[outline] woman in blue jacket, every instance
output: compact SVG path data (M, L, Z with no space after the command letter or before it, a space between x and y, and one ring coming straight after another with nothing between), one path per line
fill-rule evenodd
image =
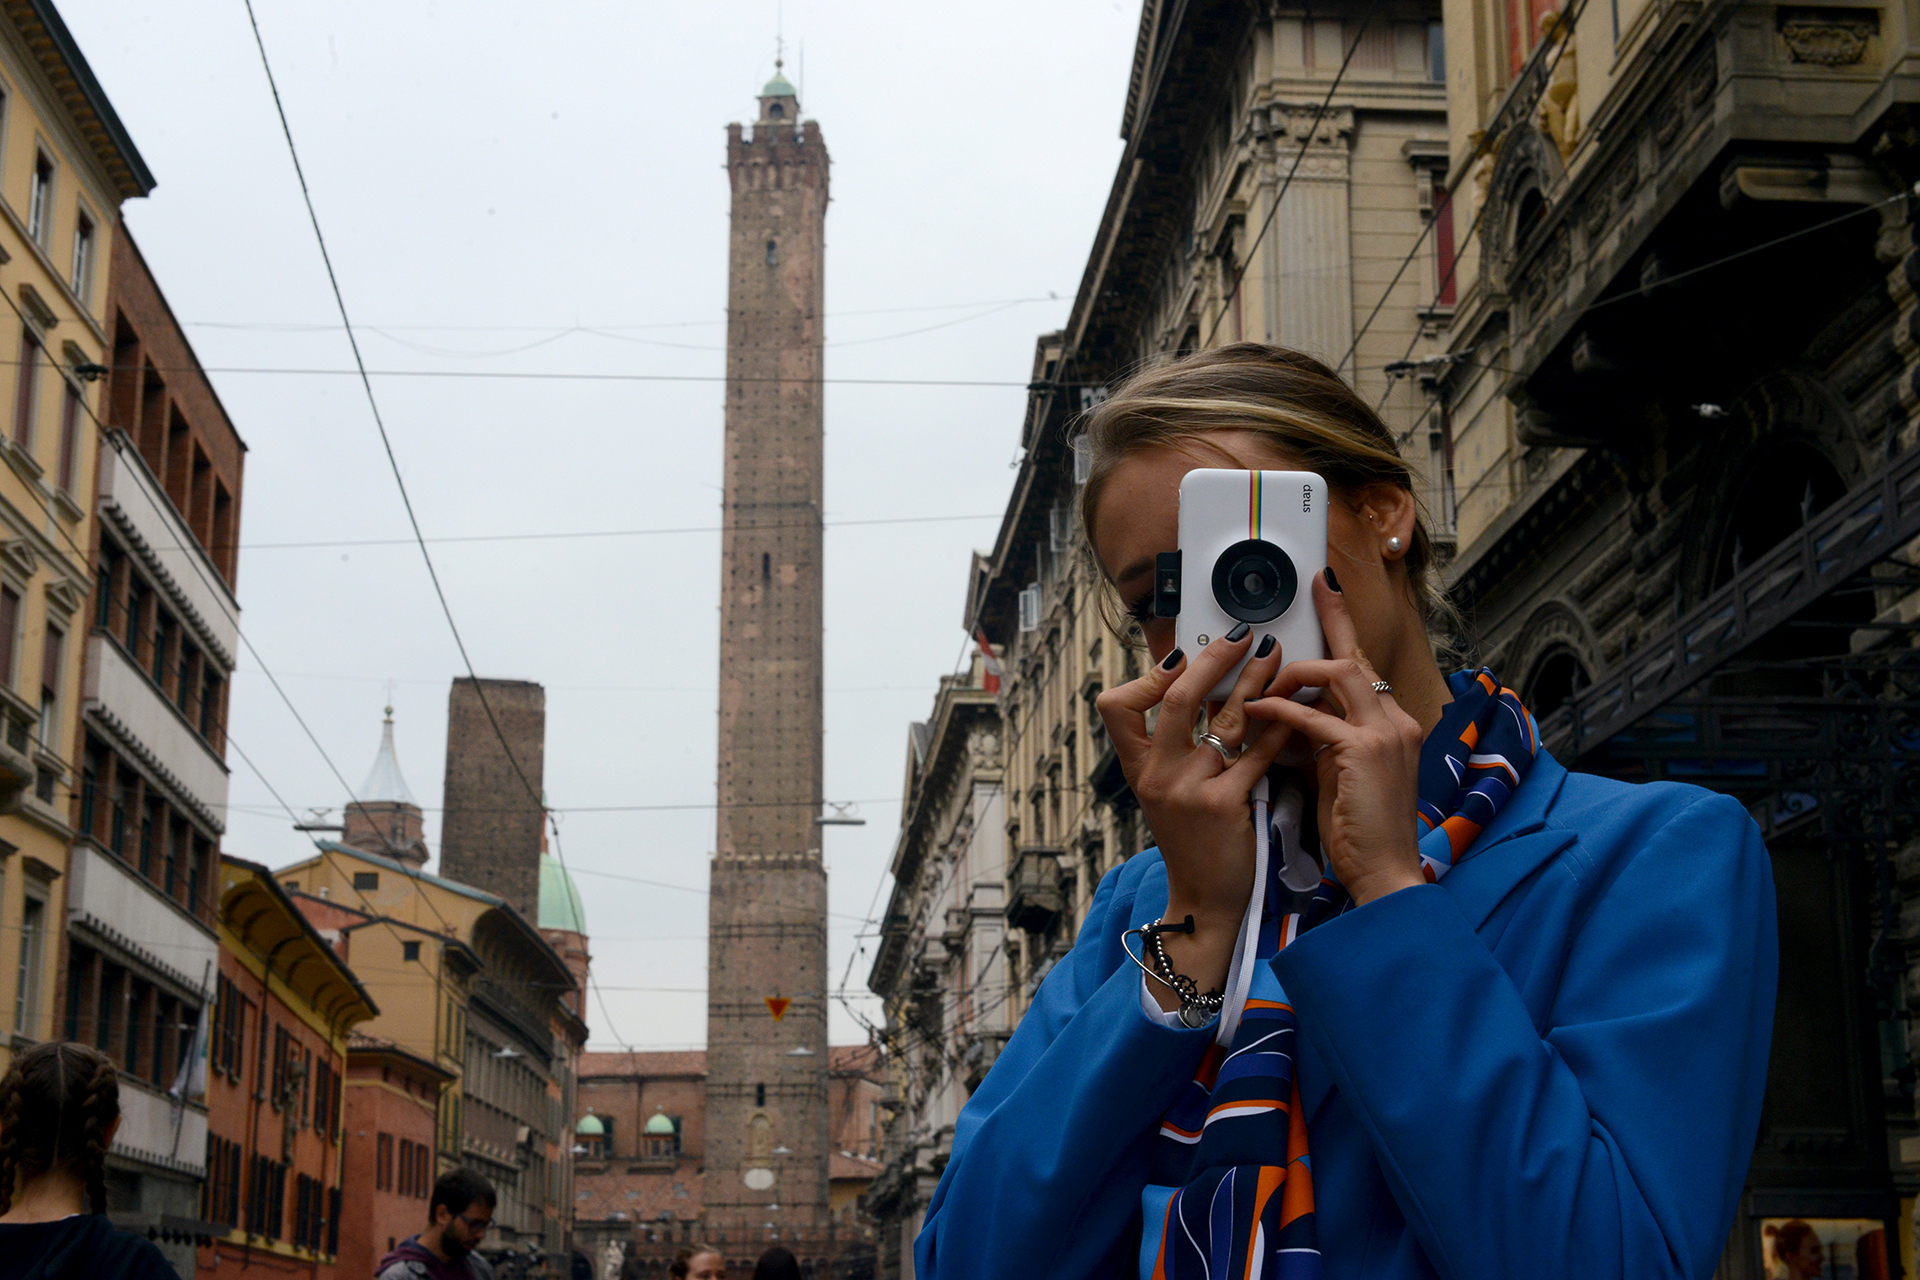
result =
M1764 1088L1778 961L1769 859L1747 814L1733 799L1674 783L1634 786L1568 772L1540 747L1532 718L1490 671L1441 674L1428 635L1447 616L1407 467L1378 417L1322 363L1282 349L1240 343L1140 374L1091 415L1083 519L1098 561L1157 661L1144 677L1100 696L1099 711L1160 847L1117 866L1101 883L1072 950L1044 981L1013 1038L962 1114L915 1253L921 1280L1003 1277L1418 1277L1611 1280L1710 1276L1726 1238L1755 1137ZM1312 470L1329 482L1328 571L1310 584L1330 656L1290 662L1268 642L1254 651L1227 701L1202 700L1253 644L1245 625L1189 656L1174 649L1173 620L1152 615L1155 555L1176 549L1179 480L1194 467ZM1288 699L1303 687L1326 691L1311 705Z

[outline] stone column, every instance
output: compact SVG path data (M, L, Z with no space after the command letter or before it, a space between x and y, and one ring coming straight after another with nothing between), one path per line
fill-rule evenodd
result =
M1343 358L1353 337L1352 239L1350 217L1351 140L1354 124L1352 108L1330 107L1316 125L1317 104L1274 104L1266 109L1266 124L1274 149L1277 178L1285 187L1270 235L1273 248L1266 261L1276 343L1321 357L1329 363Z

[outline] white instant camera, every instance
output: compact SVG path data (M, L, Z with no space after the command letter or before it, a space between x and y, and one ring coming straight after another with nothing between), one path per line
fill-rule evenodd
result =
M1284 662L1325 658L1325 641L1311 597L1311 580L1326 564L1327 502L1325 481L1312 472L1199 469L1186 473L1179 489L1178 550L1157 557L1154 596L1155 616L1176 618L1176 644L1192 657L1243 621L1253 628L1248 652L1207 695L1210 700L1228 697L1244 665L1266 634L1276 637ZM1301 689L1294 700L1311 702L1321 690Z

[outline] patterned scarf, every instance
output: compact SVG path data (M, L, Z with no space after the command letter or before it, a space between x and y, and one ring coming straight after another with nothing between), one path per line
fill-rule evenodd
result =
M1300 847L1301 796L1290 789L1279 797L1269 818L1272 854L1265 858L1265 886L1250 961L1244 940L1228 979L1229 1000L1245 986L1237 1019L1225 1016L1191 1083L1163 1118L1143 1199L1142 1280L1315 1280L1321 1275L1306 1124L1294 1071L1295 1015L1269 961L1301 933L1354 907L1349 894ZM1483 668L1447 678L1454 699L1422 748L1418 784L1419 852L1430 883L1471 853L1471 844L1520 785L1539 751L1537 727L1515 694Z

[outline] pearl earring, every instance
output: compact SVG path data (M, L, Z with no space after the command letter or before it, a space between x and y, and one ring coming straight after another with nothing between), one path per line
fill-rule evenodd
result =
M1387 541L1387 548L1390 553L1399 553L1403 548L1403 543L1401 538L1397 536L1390 536Z

